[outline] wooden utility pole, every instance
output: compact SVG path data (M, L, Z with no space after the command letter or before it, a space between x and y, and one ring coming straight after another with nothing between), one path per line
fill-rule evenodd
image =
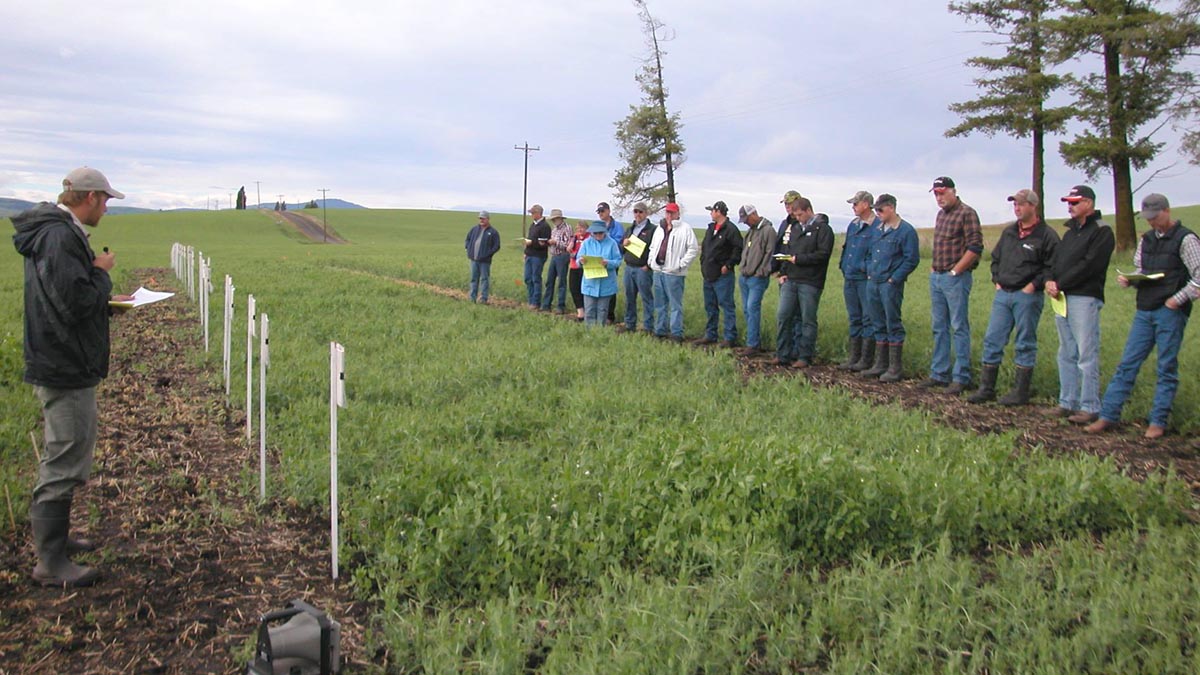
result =
M523 195L522 218L522 233L526 236L526 220L528 207L527 202L528 170L529 153L533 151L539 151L541 147L530 147L527 141L521 146L514 145L514 150L522 150L524 153L524 176Z

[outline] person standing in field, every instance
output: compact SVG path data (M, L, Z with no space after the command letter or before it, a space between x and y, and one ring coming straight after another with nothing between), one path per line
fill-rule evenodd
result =
M650 265L653 272L655 313L655 335L678 343L683 341L683 303L686 277L689 267L699 254L700 246L691 227L680 219L680 207L675 203L668 203L665 207L665 217L654 233L650 247Z
M720 347L733 348L737 341L737 320L734 293L734 269L741 259L742 239L739 229L728 219L728 206L722 201L718 201L705 208L710 212L711 220L701 245L700 257L707 322L704 336L697 341L697 345L717 343L720 314L724 313L724 325Z
M490 224L490 214L486 210L478 213L479 223L468 231L465 242L465 247L469 261L470 269L469 300L473 303L477 301L484 305L488 303L490 283L490 271L493 255L499 251L501 246L499 234Z
M131 296L111 297L114 254L106 249L97 255L89 245L87 228L96 228L105 214L109 198L124 199L99 170L83 167L71 171L64 179L57 205L44 203L13 217L15 249L24 257L24 381L30 384L42 405L45 433L30 509L30 523L38 559L31 576L40 585L70 587L91 585L101 576L98 570L72 562L70 555L95 548L91 541L70 537L70 519L75 490L89 480L98 433L96 385L108 375L110 352L109 332L110 300L131 300Z
M1014 352L1015 386L999 401L1004 406L1025 405L1029 400L1033 369L1037 359L1037 333L1044 302L1043 292L1054 254L1060 240L1059 235L1037 216L1037 208L1040 200L1037 192L1023 188L1007 198L1013 205L1016 221L1004 229L991 254L991 279L995 287L995 294L983 345L980 388L967 400L972 403L983 403L995 399L997 378L1005 346L1015 326Z
M547 259L551 229L543 217L544 210L541 205L535 204L528 210L533 219L525 239L524 260L524 281L527 291L527 301L530 309L537 310L541 309L543 282L542 273Z
M621 223L612 216L610 205L606 202L600 202L597 206L596 211L598 219L603 222L606 228L607 238L619 247L625 236L625 231ZM611 324L616 324L615 312L616 310L616 300L614 295L613 301L609 303L607 318L607 322Z
M1165 196L1155 193L1146 196L1142 201L1141 214L1151 227L1141 238L1133 257L1134 275L1155 275L1155 278L1133 278L1119 274L1117 281L1121 287L1136 286L1136 309L1122 358L1105 392L1099 418L1085 429L1090 433L1104 432L1120 421L1121 411L1131 392L1139 370L1152 349L1157 349L1157 380L1145 438L1156 439L1164 435L1178 385L1178 355L1193 302L1200 294L1200 238L1178 221L1172 219L1169 202Z
M1115 246L1115 237L1110 227L1102 221L1100 212L1095 209L1095 192L1087 185L1077 185L1061 200L1067 203L1070 217L1066 224L1067 228L1054 255L1045 288L1046 294L1055 299L1065 295L1065 316L1055 315L1059 344L1057 363L1060 382L1059 404L1043 413L1050 417L1065 417L1073 424L1089 424L1097 420L1100 409L1100 312L1104 304L1104 291L1109 263Z
M552 209L549 219L553 225L549 240L549 266L547 270L541 309L549 312L557 289L557 302L555 308L556 314L563 314L565 310L565 299L568 280L568 271L571 258L571 246L574 239L571 228L567 223L560 209Z
M607 324L608 307L615 298L617 291L617 272L622 260L620 251L615 241L609 238L604 222L597 220L588 229L590 237L582 243L576 256L577 262L583 267L584 273L581 288L584 297L585 315L585 324L590 327ZM584 258L600 258L604 269L604 276L589 278L587 263Z
M943 176L935 179L931 188L939 208L935 224L930 278L931 316L933 347L929 377L918 385L924 388L944 388L947 394L957 396L967 389L971 381L971 335L969 321L969 298L972 286L972 272L983 252L982 231L978 213L958 197L955 184L951 178Z
M779 333L776 362L781 365L789 364L794 368L807 368L815 359L818 324L817 315L834 243L834 236L826 214L814 213L811 201L805 197L800 197L789 204L794 218L777 247L777 254L781 256L779 270L780 298L778 314Z
M896 213L897 200L894 196L886 193L880 195L873 206L879 220L878 229L871 235L866 261L868 303L875 340L875 360L871 367L859 372L859 376L877 378L882 382L898 382L903 374L903 347L906 336L902 315L902 308L906 281L919 264L919 241L914 227Z
M849 222L839 261L839 268L843 275L843 294L848 320L848 350L846 360L839 364L838 369L860 371L868 369L873 364L875 347L875 333L870 319L866 262L870 247L870 240L878 230L879 219L873 215L874 196L869 192L860 190L847 200L856 216Z
M648 216L646 203L640 202L633 206L634 220L626 237L621 244L625 266L625 303L624 330L633 331L637 328L637 302L640 294L643 306L643 331L652 332L654 306L653 285L653 274L648 262L650 247L655 229ZM639 239L643 246L640 254L636 254L628 247L631 239Z
M776 245L776 231L771 221L759 215L755 206L748 204L739 208L739 222L748 225L740 262L741 269L740 284L743 309L746 323L747 346L739 352L747 357L761 352L761 308L764 295L769 285L774 266L773 256Z
M576 259L579 249L583 242L589 238L588 230L589 224L586 220L579 219L576 224L569 252L570 256L570 264L568 276L573 303L576 310L576 321L584 321L584 300L581 287L583 275L583 270Z

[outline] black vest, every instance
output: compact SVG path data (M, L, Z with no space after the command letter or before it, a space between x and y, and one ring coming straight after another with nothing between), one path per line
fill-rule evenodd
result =
M1153 229L1144 234L1141 243L1141 269L1146 273L1164 272L1164 278L1152 281L1146 280L1139 283L1137 291L1137 309L1144 311L1152 311L1161 308L1167 300L1186 285L1190 279L1190 274L1180 255L1181 245L1186 236L1195 236L1191 231L1178 223L1164 236L1158 237ZM1190 314L1192 302L1183 305L1182 311Z

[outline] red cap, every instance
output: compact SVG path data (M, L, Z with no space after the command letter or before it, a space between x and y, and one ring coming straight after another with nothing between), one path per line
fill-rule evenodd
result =
M665 205L665 211L679 213L680 209L677 203L672 202Z

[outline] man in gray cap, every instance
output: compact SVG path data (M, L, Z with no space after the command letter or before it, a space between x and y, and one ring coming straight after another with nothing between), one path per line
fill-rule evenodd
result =
M540 204L534 204L529 210L533 220L524 239L524 283L526 287L528 307L533 310L540 310L542 303L543 277L543 270L548 257L549 242L552 230L543 216L544 210Z
M1137 286L1136 310L1122 358L1105 392L1099 418L1085 429L1091 433L1099 433L1108 429L1120 420L1122 407L1131 393L1139 370L1152 349L1157 349L1157 381L1145 437L1156 440L1164 434L1178 385L1178 355L1193 301L1200 296L1200 241L1194 233L1172 218L1168 199L1160 194L1150 194L1142 200L1141 214L1152 228L1142 236L1133 258L1134 274L1118 274L1117 281L1121 287Z
M861 189L848 199L855 216L849 223L838 266L844 277L843 292L848 318L849 347L846 360L839 364L838 369L858 371L869 369L874 363L875 332L871 324L868 293L867 266L872 237L878 231L879 219L873 214L874 198L870 192Z
M980 388L967 400L972 403L982 403L995 399L997 378L1005 347L1014 328L1016 333L1014 341L1015 386L999 401L1003 406L1025 405L1029 400L1033 369L1037 360L1037 333L1044 302L1043 291L1060 238L1038 215L1039 195L1031 189L1022 189L1007 198L1012 203L1016 221L1004 229L992 251L990 268L995 294L983 344Z
M478 213L479 223L468 231L465 242L465 247L470 265L469 299L473 303L477 301L483 304L488 304L490 281L490 268L494 254L499 251L501 245L499 235L490 222L490 214L486 210Z
M740 263L741 270L740 283L743 310L746 322L747 345L739 353L747 356L757 354L761 349L761 306L774 266L773 254L775 249L777 236L772 223L759 215L755 206L748 204L739 208L739 222L749 225L744 240Z
M83 167L67 174L57 205L44 203L13 217L15 249L25 258L24 335L25 381L31 384L42 405L45 434L30 511L30 521L38 560L32 575L37 584L68 587L91 585L99 576L98 570L73 563L70 554L93 548L90 541L70 538L70 516L75 489L88 481L98 434L96 385L109 374L109 300L130 300L130 296L111 296L114 253L92 251L85 227L97 228L111 198L124 198L99 170Z

